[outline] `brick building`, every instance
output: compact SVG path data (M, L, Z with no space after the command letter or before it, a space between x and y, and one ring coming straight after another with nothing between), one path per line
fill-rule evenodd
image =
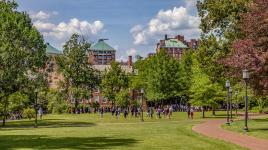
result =
M58 84L60 80L63 80L63 76L55 71L57 70L57 66L55 58L55 56L64 54L60 51L54 47L52 46L48 43L45 45L47 46L46 51L46 53L48 57L48 61L46 65L46 69L45 70L47 74L47 78L48 84L50 88L54 88L54 89L58 88Z
M103 39L100 39L97 43L90 48L89 53L89 62L92 63L92 67L97 70L101 72L102 72L110 68L110 63L115 60L115 56L116 50L106 43L105 43ZM63 53L52 46L48 44L47 43L47 47L46 52L49 57L49 61L47 63L46 71L48 75L47 81L48 79L49 87L52 88L57 89L59 81L64 79L62 78L64 78L61 74L57 73L57 65L55 60L55 56L60 55ZM92 97L89 99L85 99L80 101L79 103L82 104L86 104L84 105L95 103L93 102L97 102L103 107L110 107L111 105L107 98L103 97L101 92L99 88L96 88L92 94ZM132 56L128 56L128 61L126 62L120 62L121 67L126 73L130 73L130 74L134 73L133 67ZM130 90L130 94L133 99L136 98L140 98L139 94L132 90ZM69 100L70 103L75 103L73 99Z
M167 53L168 54L173 57L179 59L181 59L183 52L183 50L191 48L193 49L197 49L198 45L198 41L194 39L189 40L191 41L186 41L184 38L184 36L178 35L174 37L170 38L169 38L166 34L164 39L159 41L159 43L157 43L156 52L158 52L162 49L166 51Z

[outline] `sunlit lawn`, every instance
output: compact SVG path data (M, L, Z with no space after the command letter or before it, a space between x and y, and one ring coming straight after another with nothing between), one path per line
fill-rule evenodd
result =
M268 139L268 115L266 118L254 119L248 121L248 124L249 132L244 132L243 127L244 129L244 122L243 120L239 121L236 121L231 124L231 126L229 126L223 125L223 129L224 127L225 129L237 132L244 134L245 134L258 137L260 138L264 138Z
M0 129L0 150L7 149L138 149L136 150L145 149L173 149L183 149L187 150L191 149L198 150L210 150L243 149L238 146L202 136L196 133L191 130L192 126L202 121L200 118L200 114L195 114L196 119L192 120L187 119L186 113L174 113L171 119L161 118L163 119L147 118L145 113L145 122L141 123L139 118L129 118L125 119L121 117L120 119L112 118L110 114L105 114L104 118L100 118L98 114L89 114L71 115L67 114L63 115L46 115L43 120L39 121L39 125L38 129L32 128L33 120L12 121L7 123L7 127ZM218 118L224 117L220 113Z

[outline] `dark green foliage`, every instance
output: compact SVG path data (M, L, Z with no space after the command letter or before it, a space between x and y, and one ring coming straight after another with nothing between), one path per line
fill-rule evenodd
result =
M138 71L138 76L133 80L136 82L133 87L140 88L145 88L145 95L148 100L155 101L159 101L165 99L173 98L179 96L182 89L181 81L183 74L181 70L180 64L179 61L171 57L162 50L160 52L155 55L144 60L140 60L136 62L135 66Z
M52 113L55 114L55 113L57 114L66 113L68 108L67 102L64 96L64 94L52 89L50 89L44 96L48 102L47 107L48 113Z
M188 102L190 95L190 88L193 83L192 79L193 77L193 50L190 50L188 49L184 51L183 56L181 61L182 71L182 78L180 82L181 82L182 92L181 90L181 95L185 97Z
M123 90L121 90L116 96L116 105L122 108L124 108L128 107L128 106L130 103L130 99L129 90L127 89Z
M30 120L31 119L35 117L35 109L31 108L25 108L23 111L23 118L26 118Z
M112 62L111 64L111 68L105 71L103 75L102 74L101 91L102 89L103 96L107 97L110 102L111 100L113 104L116 100L116 96L120 91L128 88L129 84L129 80L127 75L125 71L122 70L119 63L116 62Z
M78 101L78 100L85 99L89 99L91 95L92 90L96 87L99 81L98 80L98 72L94 70L88 60L88 51L90 47L90 44L85 41L84 38L76 34L75 34L71 36L70 40L66 42L64 46L63 55L57 57L56 60L59 67L59 72L64 76L64 80L62 84L61 84L63 91L61 91L65 93L68 95L64 95L69 99L74 99L77 107Z
M21 91L29 96L30 100L33 100L33 86L32 82L28 80L27 71L31 72L39 75L40 78L44 79L44 75L38 71L44 67L47 58L45 53L46 45L45 45L42 37L35 27L33 27L31 20L28 15L24 12L17 12L17 5L15 2L5 1L0 1L0 53L0 94L1 92L0 102L2 106L2 114L7 115L7 110L9 103L9 96L16 92ZM4 116L3 125L5 124L5 118Z

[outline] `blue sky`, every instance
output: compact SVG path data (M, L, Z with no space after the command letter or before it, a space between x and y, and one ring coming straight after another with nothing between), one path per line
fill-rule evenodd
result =
M78 32L86 37L90 42L96 42L98 38L107 38L109 39L108 43L112 46L117 49L117 59L126 59L128 55L134 55L138 54L145 56L150 52L155 52L155 45L166 33L172 36L179 34L184 34L186 39L194 38L198 38L200 32L198 28L200 20L197 16L195 5L195 0L17 0L20 11L27 11L32 18L34 24L44 36L45 40L61 50L62 48L62 44L69 38L72 33Z

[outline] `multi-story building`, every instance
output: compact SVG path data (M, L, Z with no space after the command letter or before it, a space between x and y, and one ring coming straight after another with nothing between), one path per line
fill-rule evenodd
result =
M165 39L161 40L160 41L157 45L156 52L158 52L162 49L166 51L167 53L168 54L173 57L179 59L181 59L183 52L183 50L190 48L195 49L197 49L198 43L198 41L194 39L193 39L188 42L184 40L184 36L178 35L174 37L170 38L166 35L165 34Z
M176 39L177 39L182 42L186 45L189 46L187 47L195 50L198 48L199 42L198 40L194 39L190 39L190 41L186 41L184 37L185 36L179 35L178 35L173 38ZM164 36L167 37L167 35Z
M48 43L47 44L46 53L49 59L46 66L46 70L45 70L47 74L47 78L48 84L50 88L55 88L53 89L57 88L60 80L63 80L63 76L57 72L57 65L56 63L55 56L64 54L60 51L54 47L52 46Z
M99 41L97 43L90 47L89 54L89 60L91 64L98 65L108 65L113 61L115 61L115 52L117 51L105 42L106 39L99 39Z
M93 68L101 72L107 70L111 67L110 63L115 60L115 56L116 50L110 46L101 39L94 45L90 48L89 55L89 62L91 62ZM63 53L52 46L48 44L47 43L47 48L46 52L49 57L49 61L47 63L46 71L48 75L48 78L47 78L50 88L58 88L58 85L59 81L64 79L62 75L58 73L57 72L57 65L55 60L55 56L60 55ZM95 102L97 102L103 107L108 107L112 106L108 99L103 96L100 89L96 88L94 90L90 99L85 99L80 101L79 103L87 105L87 104L91 104ZM130 74L133 73L133 67L132 56L128 56L128 61L126 62L120 62L121 67L123 71ZM136 98L136 97L140 98L139 95L132 90L130 93L131 97ZM70 104L71 103L75 103L74 100L69 99Z

